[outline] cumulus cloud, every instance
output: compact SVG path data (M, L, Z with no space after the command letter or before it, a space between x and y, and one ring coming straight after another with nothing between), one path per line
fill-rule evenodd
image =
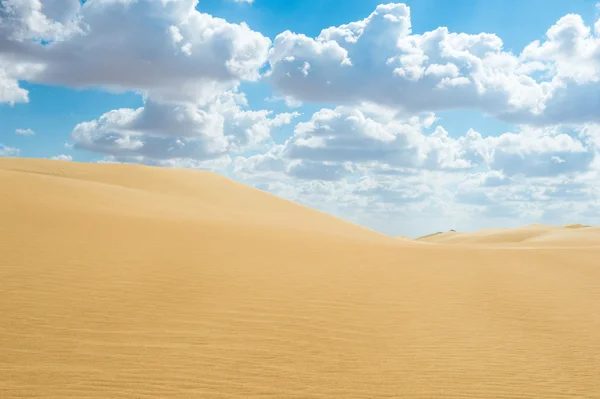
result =
M28 102L28 95L27 91L19 87L17 80L8 77L5 72L0 69L0 103L4 102L13 105L18 102Z
M35 132L31 129L16 129L15 132L16 134L23 135L35 135Z
M96 87L111 91L136 91L144 96L144 106L137 109L118 109L108 112L94 120L80 123L72 131L73 146L107 155L134 160L141 156L148 162L170 162L191 164L214 159L226 159L229 153L243 151L257 147L269 141L271 129L291 122L296 113L273 114L265 110L248 110L246 99L237 90L241 81L256 81L260 76L259 70L266 60L270 39L250 29L245 23L235 24L196 10L197 0L173 0L165 1L143 0L93 0L82 4L78 1L1 0L2 23L0 44L0 101L15 103L28 100L26 91L18 87L19 80L81 88Z
M507 176L519 175L530 176L553 176L587 171L596 157L596 147L590 144L600 136L588 128L584 133L573 131L567 132L557 127L545 128L522 127L517 133L508 132L501 135L484 137L473 129L458 137L451 137L443 126L438 124L435 115L427 113L403 119L354 107L338 107L334 109L325 108L313 114L310 120L296 124L293 136L282 145L277 145L265 154L257 154L246 158L238 157L235 166L238 173L252 173L267 174L280 173L299 178L318 180L338 180L353 174L366 172L384 175L405 175L424 170L469 173L484 169L500 172Z
M6 103L13 105L16 103L23 103L29 101L28 91L19 86L18 80L27 74L26 73L30 66L24 63L17 62L9 57L3 56L0 50L0 103ZM0 47L2 39L0 36Z
M580 15L568 14L557 21L546 33L546 39L543 43L537 40L528 45L522 52L521 57L524 61L541 61L546 69L550 69L555 78L565 80L571 80L576 83L581 84L598 81L600 77L600 37L593 34L592 29L586 25Z
M545 176L555 176L563 174L582 172L589 168L596 155L596 149L585 144L576 133L568 134L556 127L543 129L522 127L519 133L507 133L497 136L489 136L484 139L480 134L472 131L462 138L464 144L471 152L485 161L490 169L501 171L506 175Z
M548 30L545 42L534 41L517 56L504 50L501 38L489 33L476 34L454 33L443 27L421 34L412 34L409 7L403 4L379 5L366 19L323 30L315 39L288 31L277 36L269 53L270 71L269 80L282 96L299 100L354 105L367 102L398 108L409 114L414 113L465 108L478 109L495 116L516 122L547 124L567 122L598 121L597 109L600 105L600 40L578 15L567 15Z
M247 102L242 94L227 91L213 102L203 107L190 103L166 103L147 100L142 108L134 109L122 109L110 111L94 121L79 123L72 132L72 137L75 147L118 157L133 157L140 156L149 161L184 160L204 161L222 158L232 153L259 148L269 142L271 129L290 123L297 113L283 113L274 115L268 110L255 111L243 109Z
M24 1L2 0L2 25L0 39L0 87L4 87L3 101L26 101L25 93L13 87L18 79L76 87L101 87L113 90L137 90L156 99L199 102L208 102L218 93L233 87L241 80L256 80L259 76L258 70L265 61L270 40L249 28L245 23L234 24L195 10L197 0L152 1L98 0L85 2L82 6L78 1L70 2L31 0ZM23 63L22 71L8 71L4 65L16 61Z
M0 15L2 18L2 33L7 35L9 39L18 41L33 40L43 41L59 40L79 29L77 22L73 20L80 6L80 2L76 0L34 0L2 0L0 3Z
M62 40L79 29L74 17L80 5L78 0L50 0L43 3L39 0L0 0L0 103L5 102L12 105L16 103L29 101L28 92L19 86L18 81L31 79L44 68L44 63L40 61L41 55L35 57L34 50L45 43Z
M339 107L333 110L325 108L314 114L309 122L297 124L293 137L286 143L284 155L291 159L316 162L361 162L375 161L397 167L452 169L468 168L470 163L460 157L461 150L441 126L437 126L431 134L422 134L422 129L429 126L431 120L428 115L423 118L412 118L407 121L381 121L367 115L359 109Z

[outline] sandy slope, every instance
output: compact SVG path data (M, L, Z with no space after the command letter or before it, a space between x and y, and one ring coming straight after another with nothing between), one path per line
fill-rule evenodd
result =
M510 229L486 229L468 233L456 232L441 232L417 238L417 242L444 244L458 244L463 245L484 244L505 246L536 247L545 247L550 246L554 247L577 246L600 246L600 227L577 224L562 226L553 226L534 224L533 225Z
M600 250L595 248L527 250L413 244L409 241L390 238L291 203L210 173L118 165L94 165L34 160L0 159L0 349L0 398L280 398L600 398Z

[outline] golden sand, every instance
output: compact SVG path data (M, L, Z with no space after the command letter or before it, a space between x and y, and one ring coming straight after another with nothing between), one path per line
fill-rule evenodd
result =
M499 246L510 246L520 248L550 246L554 248L561 248L565 246L587 246L600 247L600 227L577 224L571 224L564 226L550 226L538 224L511 229L507 228L501 229L486 229L468 233L454 232L440 232L417 238L417 242L444 244L457 244L464 245L485 244Z
M597 227L517 232L528 240L546 238L546 246L505 248L483 245L424 244L388 237L207 172L106 164L86 164L40 160L0 159L0 398L550 398L600 398L600 248L593 237L600 235ZM578 247L564 244L585 240L589 245Z

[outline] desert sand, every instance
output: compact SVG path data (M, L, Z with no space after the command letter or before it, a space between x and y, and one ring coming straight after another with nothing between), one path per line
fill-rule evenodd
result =
M557 229L527 227L517 231L521 241L546 242L537 249L531 242L507 247L465 242L459 245L391 238L207 172L127 165L74 163L48 160L0 159L0 398L570 398L600 398L600 245L596 245L599 228Z
M467 245L481 244L499 247L536 248L548 247L561 248L568 246L585 246L600 247L600 227L577 224L571 224L563 226L553 226L537 224L515 228L505 228L485 229L467 233L452 231L435 233L417 238L417 242L442 244Z

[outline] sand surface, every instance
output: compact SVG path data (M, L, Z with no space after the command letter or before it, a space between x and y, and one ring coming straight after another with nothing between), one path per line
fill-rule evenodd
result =
M563 226L552 226L537 224L515 228L508 228L486 229L467 233L451 231L447 232L440 232L424 236L416 239L416 242L427 243L463 245L471 246L476 245L485 245L498 247L535 248L562 248L566 246L593 247L600 247L600 227L577 224L571 224Z
M0 159L0 398L546 398L600 398L600 247L592 238L599 230L567 229L582 236L567 235L566 229L547 230L543 235L518 232L547 242L542 249L502 248L477 244L469 245L424 244L388 237L206 172L105 164L86 164L40 160ZM581 247L562 242L588 240L588 245Z

